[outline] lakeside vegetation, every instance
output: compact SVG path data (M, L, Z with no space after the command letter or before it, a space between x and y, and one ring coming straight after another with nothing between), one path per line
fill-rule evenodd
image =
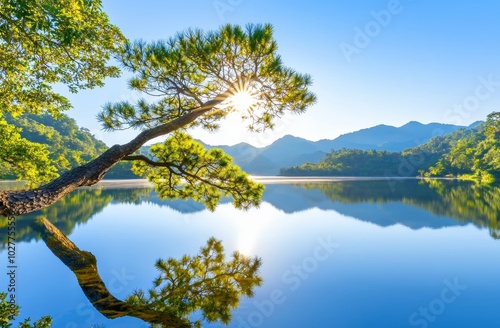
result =
M9 113L5 113L4 118L8 124L15 126L20 131L21 137L35 143L45 145L50 151L48 158L52 171L61 173L75 167L83 164L91 160L107 149L107 147L104 143L93 136L88 129L78 127L75 120L62 113L57 119L47 113L37 115L29 113L15 117ZM3 179L14 179L20 177L20 173L15 171L14 167L4 162L0 162L2 168L0 177Z
M414 177L418 176L431 177L453 177L461 179L469 179L484 183L492 183L500 178L500 145L499 140L500 112L494 112L489 114L486 121L471 129L461 129L449 134L435 137L426 143L400 152L348 149L334 150L329 153L318 163L308 163L298 166L282 169L279 175L294 176L374 176L397 177Z
M27 140L31 143L39 144L51 151L47 153L46 163L47 167L44 169L54 174L61 174L72 169L89 162L108 149L105 143L97 138L87 129L76 124L76 121L65 114L60 113L57 119L47 113L43 113L39 115L31 114L25 114L15 117L5 112L4 118L8 124L14 126L19 131L21 138ZM5 161L0 161L0 180L29 179L35 171L29 162L22 163L21 169L17 168ZM111 179L132 179L138 177L131 172L131 162L121 162L116 165L107 173L106 178Z

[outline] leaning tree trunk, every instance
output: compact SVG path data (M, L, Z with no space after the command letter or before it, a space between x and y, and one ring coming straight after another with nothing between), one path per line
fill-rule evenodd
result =
M213 99L208 101L199 108L183 115L169 122L147 130L143 131L127 144L113 146L93 161L64 173L60 177L41 187L29 190L15 191L10 190L6 191L0 191L0 216L16 216L33 212L49 206L76 188L83 186L90 186L95 184L100 181L103 177L114 165L122 160L127 156L132 154L148 141L157 137L165 135L174 131L192 122L198 117L211 110L230 96L230 92L226 91Z
M75 275L81 288L88 299L98 311L108 318L112 319L127 316L132 316L153 324L160 324L165 327L180 328L192 327L186 319L180 318L174 314L169 312L157 311L146 306L133 305L118 299L111 294L105 285L100 276L97 269L97 262L95 257L92 253L81 250L59 230L45 218L35 220L34 229L40 232L44 241L53 254L57 256Z

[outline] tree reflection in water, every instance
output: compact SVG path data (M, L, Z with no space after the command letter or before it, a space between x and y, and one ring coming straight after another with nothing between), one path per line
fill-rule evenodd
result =
M161 273L154 281L154 288L150 290L148 295L142 291L137 291L125 301L119 300L109 292L97 270L97 260L92 253L81 250L58 229L45 218L41 217L34 221L33 228L40 233L43 240L47 246L75 275L82 290L87 298L100 313L111 319L127 316L132 316L161 327L201 327L202 320L227 324L231 319L231 311L237 307L242 296L254 296L254 287L261 286L262 280L258 272L262 261L258 258L249 258L237 252L233 253L231 260L227 262L221 242L212 238L196 257L185 256L180 260L170 259L157 261L156 266ZM202 319L191 322L189 317L196 311L202 312Z
M153 281L154 287L147 293L138 290L126 300L120 300L111 294L100 277L95 256L89 252L80 249L67 237L78 224L85 223L111 203L140 204L155 196L151 188L117 189L86 188L76 190L63 198L55 205L41 211L18 217L16 221L16 241L28 241L41 238L52 252L57 257L74 273L81 288L87 298L98 311L108 318L112 319L127 316L132 316L159 327L186 327L201 326L202 321L228 323L231 319L231 311L237 307L242 296L253 296L255 287L260 286L262 281L259 271L261 264L260 258L249 258L237 252L233 253L231 259L226 259L221 242L211 238L198 256L184 256L181 260L170 259L157 261L156 266L162 274ZM0 233L2 237L2 249L7 247L7 220L0 222ZM190 321L190 315L198 310L202 317L194 322Z

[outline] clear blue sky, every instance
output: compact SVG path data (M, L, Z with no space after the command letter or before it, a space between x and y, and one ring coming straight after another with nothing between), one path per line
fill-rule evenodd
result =
M201 0L179 1L155 0L103 0L104 8L113 23L119 26L129 39L155 40L169 37L191 26L209 30L216 29L224 24L269 23L274 25L276 38L285 64L301 72L312 75L314 82L312 89L318 96L318 102L303 115L287 117L277 124L276 130L259 135L248 133L237 117L228 120L216 135L195 131L193 135L211 144L234 144L238 142L248 142L257 146L264 146L288 133L312 140L332 139L341 134L380 124L400 126L410 121L437 122L465 125L485 118L488 113L500 109L500 25L498 21L500 2L495 0L432 1L428 0L381 1L377 0L287 1L252 0ZM69 95L75 108L68 114L109 144L126 142L134 132L116 133L103 133L94 117L105 102L138 98L136 94L127 89L126 78L109 80L104 88Z

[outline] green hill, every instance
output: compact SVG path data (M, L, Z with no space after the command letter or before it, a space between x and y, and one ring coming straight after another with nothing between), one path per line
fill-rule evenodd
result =
M459 139L452 143L450 149L433 165L423 174L426 176L444 176L449 175L486 182L492 182L500 179L500 112L494 112L488 115L486 122L478 126L469 133L464 135Z
M493 112L489 115L486 122L474 125L466 129L460 129L445 135L434 137L424 144L398 152L375 150L343 149L330 151L325 157L316 164L310 163L281 169L280 174L292 176L365 176L408 177L422 176L433 177L454 177L472 179L485 182L492 182L500 178L500 113Z
M21 129L21 136L31 141L46 145L50 152L50 159L52 164L56 167L59 174L70 169L88 162L98 156L108 148L105 143L95 137L88 129L78 126L74 120L66 115L62 114L60 118L56 120L49 114L33 115L28 114L17 117L5 114L6 120L10 123ZM130 163L120 163L107 174L106 178L130 178L137 177L130 172ZM17 178L11 169L6 165L0 165L0 179L15 179Z

